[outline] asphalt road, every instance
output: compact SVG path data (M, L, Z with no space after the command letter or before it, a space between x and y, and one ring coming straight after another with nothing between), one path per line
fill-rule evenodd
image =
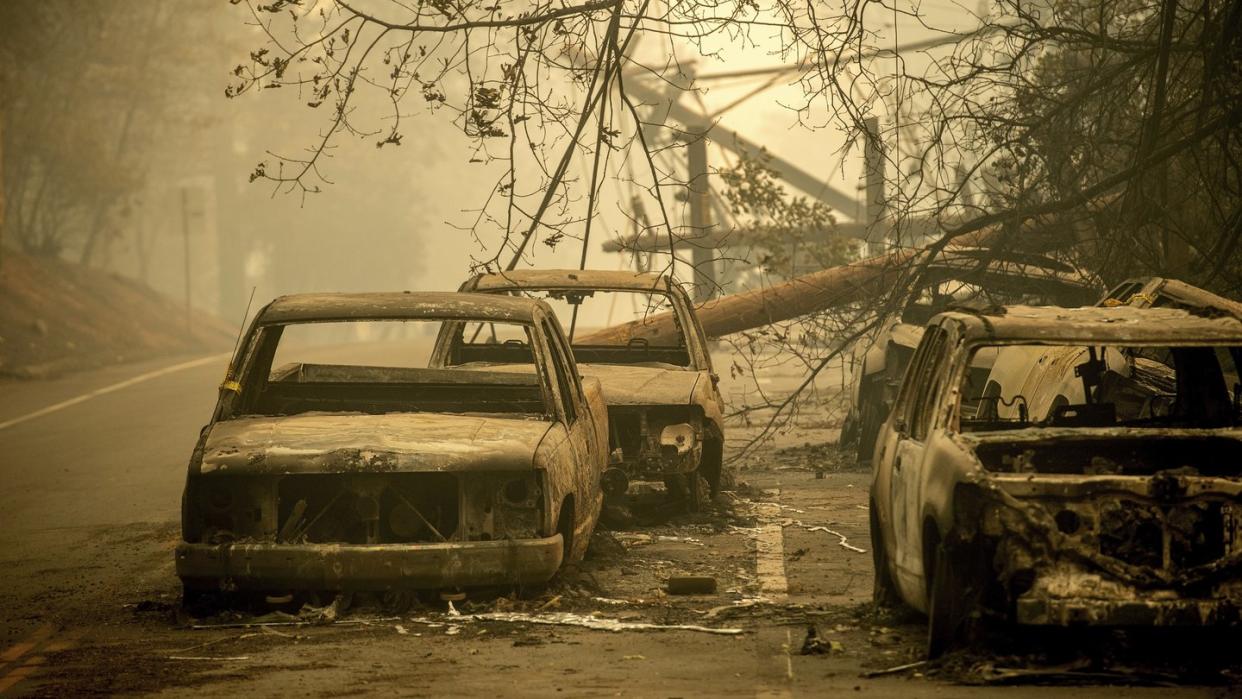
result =
M334 696L377 693L422 696L817 696L847 692L889 697L994 696L997 687L967 687L909 673L863 680L859 673L918 659L923 631L918 620L869 617L870 559L813 527L824 526L866 547L866 473L844 472L816 480L809 466L816 453L765 452L738 476L746 483L712 514L613 532L575 575L543 600L516 603L524 613L594 613L614 620L657 624L688 623L743 631L734 637L691 631L606 631L454 618L438 608L416 610L395 618L359 611L354 623L328 626L190 630L178 624L172 560L185 462L211 409L226 359L184 357L95 371L48 382L0 384L0 568L5 583L0 600L0 693L66 696L91 692L223 696L242 694ZM1071 690L1079 696L1229 696L1231 687L1136 688L1102 685ZM658 591L668 574L711 574L721 582L717 595L670 599ZM799 655L808 623L841 646L824 655ZM1062 696L1066 688L1022 686L1003 689L1010 696ZM784 438L786 447L820 439L824 432L801 430ZM772 604L736 604L762 596ZM66 407L25 418L70 400ZM466 611L497 611L495 604Z

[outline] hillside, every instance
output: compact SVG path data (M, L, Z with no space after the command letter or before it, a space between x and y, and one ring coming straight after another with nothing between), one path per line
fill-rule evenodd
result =
M195 311L192 321L192 332L187 331L184 306L135 281L102 271L58 260L30 257L6 249L0 262L0 375L21 378L45 378L69 371L161 356L223 351L231 348L237 329L211 315Z

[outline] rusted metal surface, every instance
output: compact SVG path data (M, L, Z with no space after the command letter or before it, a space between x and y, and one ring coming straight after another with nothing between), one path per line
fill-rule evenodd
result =
M1047 307L1009 306L1001 312L968 313L957 311L946 312L939 317L961 324L964 339L971 341L995 340L1002 344L1043 343L1053 345L1086 344L1150 344L1154 345L1207 344L1237 340L1242 334L1242 317L1195 315L1178 309L1122 307L1088 307L1071 309Z
M1207 317L1179 310L1124 307L1071 309L1011 307L986 315L950 311L934 318L912 360L891 415L878 438L872 489L873 545L877 552L877 584L933 618L930 648L938 650L967 620L980 614L1027 624L1174 625L1237 624L1242 602L1242 433L1238 416L1199 425L1050 426L1026 422L963 433L964 420L976 420L967 390L976 348L1024 344L1229 349L1242 348L1242 321L1232 317ZM1178 399L1190 404L1196 394L1193 371L1177 381ZM1051 372L1060 377L1082 365L1068 352L1069 363ZM1024 361L1038 364L1048 358L1039 351L1026 354Z
M551 578L563 563L563 536L557 534L546 538L512 541L428 543L413 545L268 544L249 543L209 546L179 545L176 555L178 571L183 578L196 580L225 579L241 587L268 589L306 590L434 588L507 584L512 585L539 584Z
M266 324L272 324L316 320L351 320L474 318L485 318L495 321L530 322L534 307L523 300L502 297L435 292L362 292L358 293L313 293L282 296L274 300L261 310L257 319Z
M233 362L213 420L203 431L191 461L183 505L183 540L176 553L177 570L190 592L239 586L274 591L297 589L392 589L543 582L565 561L582 557L601 508L600 477L607 459L607 422L598 381L580 381L562 333L546 304L535 300L464 294L349 294L284 297L260 312ZM532 362L516 372L492 368L424 369L293 364L272 371L271 364L284 324L328 320L445 320L458 327L466 319L524 324L533 343L523 349Z
M596 378L603 386L605 400L610 405L684 405L704 400L703 396L695 395L696 384L705 378L700 371L687 371L677 367L606 364L581 364L584 374Z
M199 472L256 473L439 471L454 470L518 470L531 468L538 445L550 428L550 422L536 419L508 419L486 416L418 413L370 415L343 415L331 413L272 417L252 417L222 422L212 429L206 442Z
M475 276L462 285L462 291L485 291L491 293L581 291L622 291L657 294L673 306L667 327L648 338L659 338L661 346L684 347L688 365L682 366L648 360L642 351L615 354L606 361L584 361L578 366L583 375L599 380L608 409L610 449L620 450L627 479L664 478L700 471L715 492L719 485L723 437L723 405L700 324L688 297L678 284L668 276L624 271L577 270L524 270ZM573 350L584 358L599 350L592 345L614 344L598 332L573 337ZM433 365L444 366L452 353L443 335L433 356ZM684 450L662 444L665 431L682 436Z

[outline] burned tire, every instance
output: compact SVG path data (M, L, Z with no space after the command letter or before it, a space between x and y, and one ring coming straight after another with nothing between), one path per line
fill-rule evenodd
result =
M682 474L672 474L664 477L664 481L667 497L674 502L680 504L687 513L699 513L710 497L710 485L701 477L699 469L693 472Z
M208 616L229 606L231 601L228 595L215 587L183 583L182 590L181 609L188 614L195 617Z
M838 442L839 446L846 447L853 445L857 448L856 442L859 436L859 422L856 410L850 409L847 413L842 423L840 436Z
M872 502L870 518L870 534L874 573L873 582L873 602L876 607L887 609L897 609L903 604L892 578L887 563L887 555L883 540L883 536L879 529L878 517L875 513L875 506Z
M966 636L966 622L969 612L965 588L947 550L941 545L935 545L934 550L934 563L930 568L933 572L928 584L928 630L927 655L929 659L935 659L959 645Z
M859 462L869 462L872 458L876 441L880 430L887 415L885 407L876 399L868 394L863 397L861 403L856 454Z
M723 449L722 442L715 438L705 440L698 471L708 484L708 497L714 499L720 495L723 475Z
M706 483L700 474L700 469L696 470L684 476L687 488L686 508L688 512L697 513L701 511L706 500L706 496L710 489L704 487Z

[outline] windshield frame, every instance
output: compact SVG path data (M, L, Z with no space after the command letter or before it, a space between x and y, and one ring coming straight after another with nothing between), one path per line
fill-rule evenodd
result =
M230 365L228 376L233 378L220 386L220 396L211 421L227 420L242 416L251 397L261 392L268 382L273 368L272 363L285 326L330 323L423 321L441 323L436 337L451 323L490 322L519 326L525 329L531 339L531 347L535 368L548 417L554 416L556 399L546 367L547 348L543 344L546 340L537 327L542 316L535 314L530 321L507 318L498 319L477 314L446 317L413 316L398 318L382 316L319 317L289 321L264 321L261 316L252 323ZM436 362L434 349L428 368L445 368Z
M953 351L952 372L946 383L950 393L940 398L937 421L945 430L955 434L978 435L1002 433L1020 429L1057 430L1128 429L1140 430L1147 429L1237 430L1242 427L1242 417L1236 418L1233 426L1189 427L1174 423L1146 426L1119 422L1110 426L1087 426L1053 425L1043 422L1016 423L1013 428L986 430L962 430L963 385L974 358L980 350L1014 347L1096 347L1114 347L1144 349L1205 348L1237 350L1236 354L1231 352L1236 368L1242 373L1242 342L1237 338L1203 338L1181 339L1174 342L1164 339L1119 341L1115 336L1104 339L1086 339L1079 337L1071 339L1044 336L1040 337L980 338L966 339Z
M513 295L544 301L543 298L528 295L532 293L565 292L592 293L596 292L640 294L665 297L669 302L675 325L681 335L690 363L686 368L692 370L710 370L710 359L706 344L706 338L700 335L689 305L689 300L682 288L674 282L667 282L661 286L640 288L605 285L579 285L547 284L495 287L476 290L480 293ZM576 328L572 331L566 330L566 337L571 349L602 347L615 348L623 345L588 345L575 342L572 332L576 332ZM640 319L630 319L613 325L619 325ZM643 317L650 317L663 312L656 312ZM557 315L553 309L552 315Z

